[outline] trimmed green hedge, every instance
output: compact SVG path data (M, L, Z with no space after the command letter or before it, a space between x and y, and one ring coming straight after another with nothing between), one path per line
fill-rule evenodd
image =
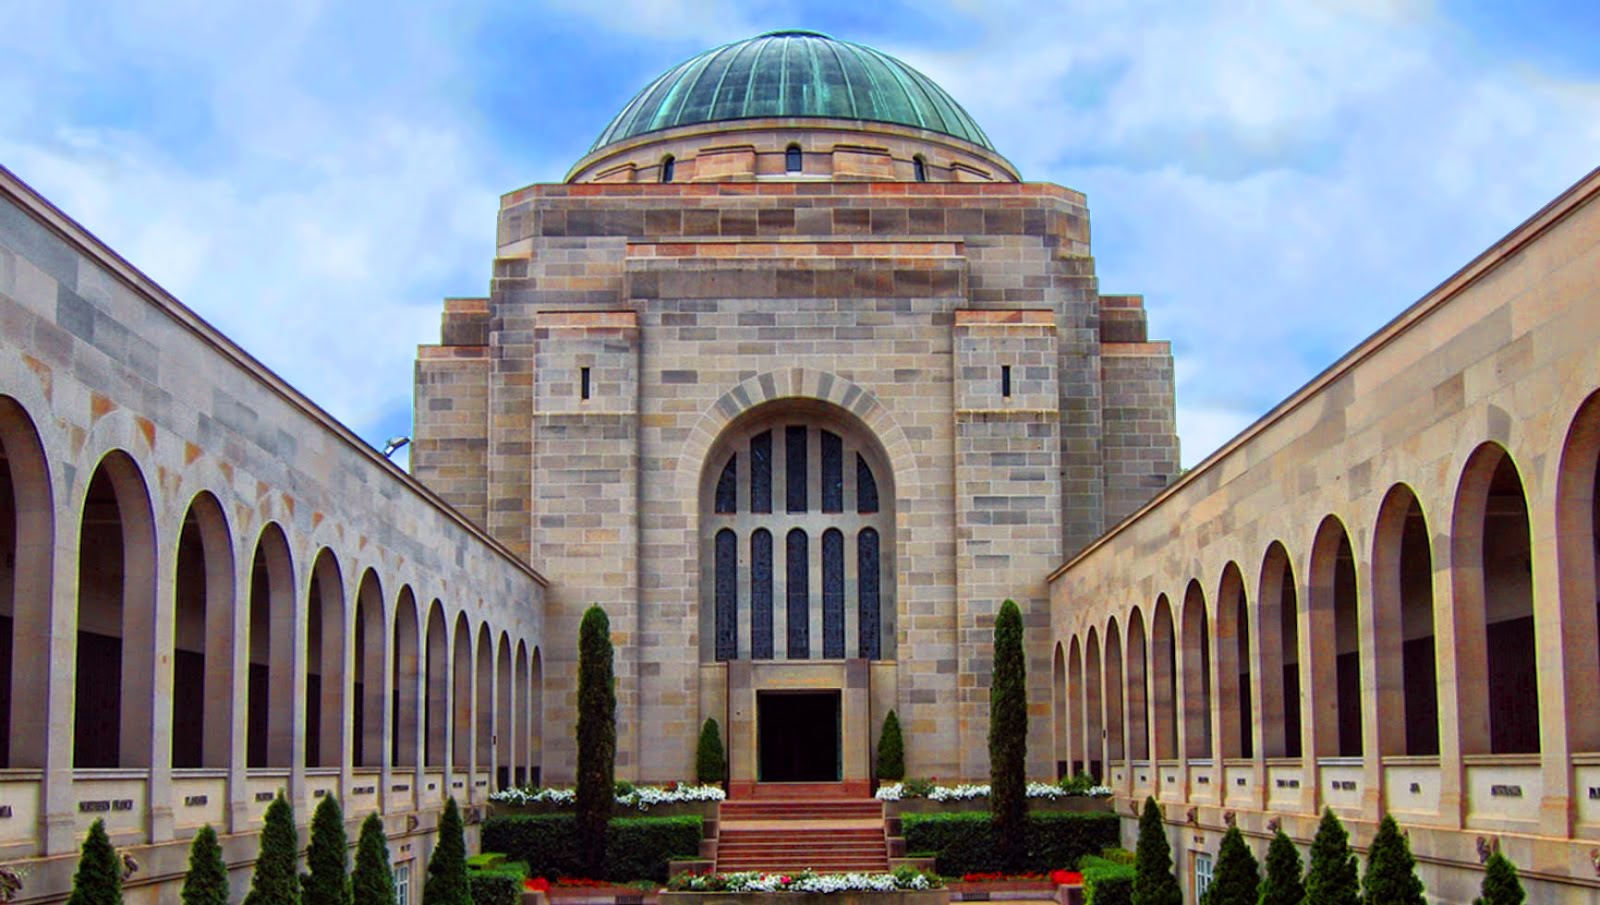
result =
M1079 870L1083 874L1085 891L1085 905L1130 905L1132 898L1132 888L1137 872L1134 866L1102 857L1089 855L1080 860Z
M900 817L908 851L932 851L937 853L937 871L947 876L1006 870L990 816L987 812L959 812L942 814L906 814ZM1026 834L1026 859L1019 870L1039 872L1074 867L1085 855L1095 855L1119 842L1120 817L1110 813L1041 812L1028 814Z
M520 870L499 868L468 871L468 883L474 905L520 905L524 876Z
M501 867L508 858L504 853L490 852L484 852L477 855L469 856L466 860L467 869L486 870Z
M646 879L665 883L669 858L697 857L703 832L700 816L658 817L613 818L608 825L606 858L601 879L625 881ZM482 849L507 853L510 859L527 862L529 875L551 877L583 875L582 861L577 847L575 817L571 814L493 816L484 822L482 829Z

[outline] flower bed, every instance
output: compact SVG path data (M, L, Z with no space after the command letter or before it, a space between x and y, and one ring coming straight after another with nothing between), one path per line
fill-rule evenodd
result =
M676 878L660 896L661 905L760 905L774 901L774 896L787 905L948 905L951 893L941 885L939 878L906 867L892 873L870 874L818 874L808 871L795 874L736 873L730 874L686 874Z
M889 783L879 787L874 797L882 801L903 801L921 798L937 802L966 802L988 798L990 791L989 784L959 784L954 786L926 785L920 789L916 783ZM1082 791L1065 788L1061 785L1035 782L1028 782L1026 786L1026 795L1031 804L1037 801L1058 801L1079 798L1097 799L1110 797L1113 791L1107 786L1091 786Z
M665 806L685 804L716 803L726 799L725 791L715 785L674 784L663 786L635 786L614 797L617 806L649 812ZM567 810L575 806L576 790L571 788L509 788L490 794L489 799L492 804L527 808L531 810Z

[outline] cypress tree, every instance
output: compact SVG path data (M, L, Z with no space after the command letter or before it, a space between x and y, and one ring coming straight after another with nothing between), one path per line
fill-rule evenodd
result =
M1415 874L1415 865L1407 840L1392 817L1385 815L1368 852L1367 866L1362 881L1362 905L1426 905L1423 884Z
M902 780L905 776L903 739L896 711L892 708L885 717L877 750L876 774L877 780L893 782Z
M1135 856L1136 873L1131 894L1131 905L1182 905L1182 893L1173 870L1170 847L1159 808L1153 798L1147 797L1142 814Z
M1235 825L1228 829L1221 843L1211 884L1201 900L1202 905L1256 905L1260 880L1257 861Z
M699 738L696 760L696 778L700 784L720 783L724 781L726 773L726 760L718 725L715 719L709 718L704 722Z
M266 810L260 838L260 850L250 888L243 905L300 905L300 882L297 872L298 850L298 837L291 808L280 792Z
M1325 808L1317 833L1312 842L1309 864L1305 879L1306 905L1359 905L1360 895L1357 860L1348 843L1348 834L1330 808Z
M1259 892L1258 905L1301 905L1305 897L1305 889L1302 882L1302 865L1299 853L1293 842L1280 828L1269 845L1265 867L1265 874Z
M439 825L437 841L429 861L423 896L424 905L473 905L467 873L463 825L459 810L452 795L447 800Z
M357 905L396 905L396 893L383 821L377 814L370 814L363 823L360 831L354 871L350 881L353 902Z
M197 833L191 845L188 872L181 891L182 905L228 905L230 894L228 876L216 834L210 825L206 824Z
M613 677L613 654L607 615L599 606L591 606L582 617L579 635L577 749L576 832L580 860L588 877L599 878L603 872L607 828L614 802L614 768L616 737L615 714L616 699Z
M1474 900L1474 905L1522 905L1527 897L1520 883L1514 863L1500 852L1493 852L1486 863L1486 873L1480 889L1481 895Z
M315 809L311 826L307 861L309 873L304 884L302 896L304 905L351 905L351 892L348 874L348 839L341 809L335 796L326 794Z
M91 825L83 843L68 905L121 905L121 864L101 819L96 819Z
M990 702L990 716L988 742L991 772L990 808L1003 860L1009 870L1020 870L1026 857L1026 832L1027 812L1025 767L1026 757L1027 711L1026 671L1021 612L1016 603L1008 598L1002 605L996 618L994 632L994 658Z

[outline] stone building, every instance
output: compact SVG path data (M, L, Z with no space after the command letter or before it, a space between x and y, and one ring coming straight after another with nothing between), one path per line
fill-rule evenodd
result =
M1402 820L1436 901L1470 902L1481 856L1497 846L1517 859L1535 901L1600 903L1600 174L1596 171L1204 462L1179 477L1169 347L1149 339L1139 297L1099 294L1083 194L1022 179L963 109L924 76L870 48L792 30L712 49L666 72L624 107L562 184L529 186L504 196L488 296L445 300L441 343L419 349L413 475L407 475L17 179L0 169L0 860L29 868L23 901L64 899L82 832L98 816L138 862L130 902L172 901L193 832L215 824L242 894L266 802L282 790L304 824L320 797L338 794L349 817L382 814L407 892L416 891L444 797L455 794L473 818L494 786L572 779L575 626L583 607L604 604L617 641L620 777L686 779L701 720L717 717L728 739L735 796L764 783L819 782L839 793L865 792L877 728L890 707L901 716L913 775L983 779L992 615L1006 597L1020 602L1028 623L1032 777L1087 768L1113 787L1119 813L1158 797L1186 884L1202 884L1223 827L1237 823L1259 852L1276 825L1306 843L1321 806L1337 809L1364 847L1383 812Z
M1084 196L1053 185L1023 182L961 107L926 77L875 50L809 32L786 30L727 45L692 58L653 81L619 113L562 185L534 185L503 196L490 295L445 301L442 342L418 352L413 474L549 577L545 618L550 638L573 637L581 610L597 601L609 611L618 646L619 776L661 781L690 775L699 724L709 716L726 728L734 793L757 781L836 780L865 792L871 743L890 707L907 727L909 771L946 777L987 775L986 720L992 618L1004 599L1016 598L1031 626L1033 699L1048 703L1048 573L1167 483L1177 472L1170 349L1147 339L1140 298L1098 293ZM573 651L557 644L547 650L545 721L555 727L573 720ZM574 776L572 738L552 731L545 742L544 776L558 782ZM1034 721L1033 773L1051 774L1048 720Z

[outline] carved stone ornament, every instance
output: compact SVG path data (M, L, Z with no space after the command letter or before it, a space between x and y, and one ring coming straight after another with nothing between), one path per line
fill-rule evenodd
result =
M1268 819L1266 823L1266 827L1269 832L1276 833L1281 829L1281 818L1275 816Z
M1237 818L1236 812L1233 810L1226 810L1223 814L1223 818L1225 825L1231 828L1236 826Z

